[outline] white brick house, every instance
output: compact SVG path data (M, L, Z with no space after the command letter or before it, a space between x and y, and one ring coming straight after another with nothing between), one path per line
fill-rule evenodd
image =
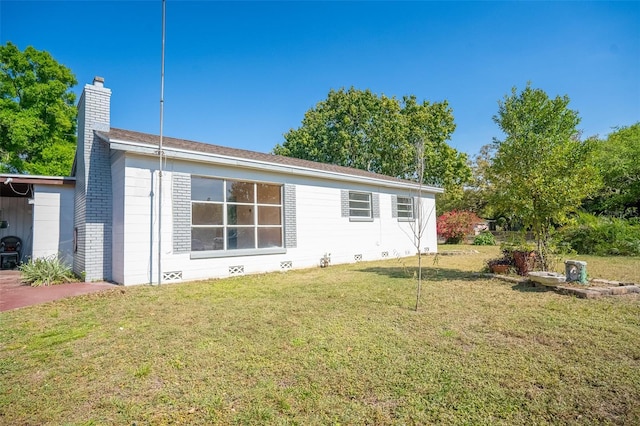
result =
M436 251L435 196L441 188L422 187L422 199L417 199L418 187L415 183L355 169L171 138L163 139L164 160L160 195L158 136L110 127L110 90L105 88L101 78L96 78L92 84L86 85L78 106L78 145L73 171L75 179L73 269L88 280L108 280L125 285L182 281L319 266L322 257L329 253L333 264L416 254L413 231L419 209L428 224L421 245L423 250Z

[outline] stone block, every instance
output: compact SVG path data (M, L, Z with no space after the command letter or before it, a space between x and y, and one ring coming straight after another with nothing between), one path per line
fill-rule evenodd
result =
M603 294L599 292L590 290L583 290L583 296L578 296L580 297L588 299L595 299L599 298L603 296Z
M579 298L594 299L602 297L602 293L588 289L576 288L570 287L558 286L557 289L562 293L575 296Z
M613 294L625 294L636 293L640 293L640 287L639 287L635 285L623 285L625 286L613 287L612 290Z
M598 292L599 293L603 295L612 295L612 288L615 288L613 287L590 287L589 290Z
M629 292L629 290L627 286L619 286L617 287L611 287L611 294L614 295L619 295L628 294Z

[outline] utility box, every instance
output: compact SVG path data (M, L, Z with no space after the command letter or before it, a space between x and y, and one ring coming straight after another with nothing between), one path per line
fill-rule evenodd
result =
M577 282L581 284L587 284L587 262L583 261L571 260L566 260L565 263L565 272L566 282Z

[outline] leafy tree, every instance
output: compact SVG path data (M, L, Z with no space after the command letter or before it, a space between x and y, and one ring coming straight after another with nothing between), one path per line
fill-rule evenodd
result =
M630 217L640 216L640 121L630 126L620 128L608 135L607 140L597 141L596 162L603 179L603 186L597 196L590 200L586 200L584 205L587 210L599 214L604 214L609 216Z
M284 135L285 141L274 148L275 154L357 168L396 177L415 180L416 176L415 161L418 145L424 146L424 155L426 170L423 183L448 187L462 184L471 176L466 161L466 155L458 152L445 143L455 128L452 112L446 101L441 103L418 102L415 96L404 97L402 101L382 95L378 96L367 90L363 91L351 88L330 91L326 100L320 102L313 108L306 112L300 128L291 130Z
M0 171L4 172L46 175L68 175L71 169L75 147L75 138L77 111L75 107L75 94L69 90L77 83L72 71L60 64L47 52L37 50L29 45L22 53L11 41L0 47Z
M593 193L599 187L599 175L593 161L594 144L589 140L581 143L577 126L580 120L577 112L568 108L569 98L565 96L551 99L543 90L531 88L529 83L520 94L515 88L499 104L498 114L492 117L505 134L504 140L494 139L496 154L489 169L489 180L494 189L492 200L498 210L513 212L514 217L533 232L544 270L549 268L548 256L550 236L554 226L565 223L568 215L579 207L582 199Z
M466 210L471 211L484 218L495 218L497 213L488 202L492 189L486 175L492 160L493 148L491 144L482 146L478 154L476 154L469 165L472 175L471 179L462 187L451 188L442 194L437 194L437 207L438 215L454 210Z
M466 154L458 152L446 143L455 129L455 125L452 111L446 101L431 103L424 101L420 104L414 95L404 97L401 106L401 113L404 117L403 123L406 127L407 140L408 144L404 146L412 155L420 157L423 168L423 183L451 188L460 187L471 179L471 171L468 166ZM411 178L415 168L411 167L397 177Z

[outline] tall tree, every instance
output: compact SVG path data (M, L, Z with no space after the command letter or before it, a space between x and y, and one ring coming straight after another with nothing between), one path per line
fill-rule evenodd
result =
M275 154L352 167L401 178L412 179L416 177L415 161L418 145L423 146L426 169L423 183L446 186L459 185L470 177L470 172L466 162L466 155L458 152L446 143L455 128L451 109L446 102L438 103L418 102L414 96L403 97L402 102L394 97L379 96L368 90L363 91L352 88L330 91L327 98L305 113L301 127L291 130L284 135L285 141L274 148Z
M627 127L621 127L607 136L606 140L597 141L597 165L603 178L603 186L595 198L585 201L585 208L594 213L622 217L640 217L640 122Z
M76 142L75 137L77 113L75 106L75 96L71 89L77 82L72 72L66 66L59 64L47 51L40 51L30 46L22 52L10 41L5 46L0 46L0 168L2 172L35 174L40 175L68 175L71 170Z
M489 169L488 177L493 187L493 201L499 210L508 210L528 228L533 232L545 271L549 267L548 244L553 226L566 222L568 214L578 208L582 199L597 190L599 183L599 175L592 159L594 146L590 140L581 143L577 126L581 122L577 112L568 108L570 99L566 96L550 99L543 90L533 88L529 84L519 94L515 87L499 104L498 113L493 118L505 134L504 140L494 139L496 154Z
M484 218L495 218L497 213L488 202L492 189L487 178L487 171L491 163L493 154L493 145L489 144L481 147L479 153L475 155L470 163L472 177L464 187L456 188L437 195L437 216L453 210L464 211L471 211Z
M451 136L455 129L453 113L447 101L430 103L426 101L419 103L414 95L403 97L401 113L404 117L408 142L408 151L420 159L424 169L423 182L430 185L436 185L449 188L461 186L471 178L471 171L469 167L466 154L460 153L446 143ZM408 168L401 177L410 178L414 169Z

